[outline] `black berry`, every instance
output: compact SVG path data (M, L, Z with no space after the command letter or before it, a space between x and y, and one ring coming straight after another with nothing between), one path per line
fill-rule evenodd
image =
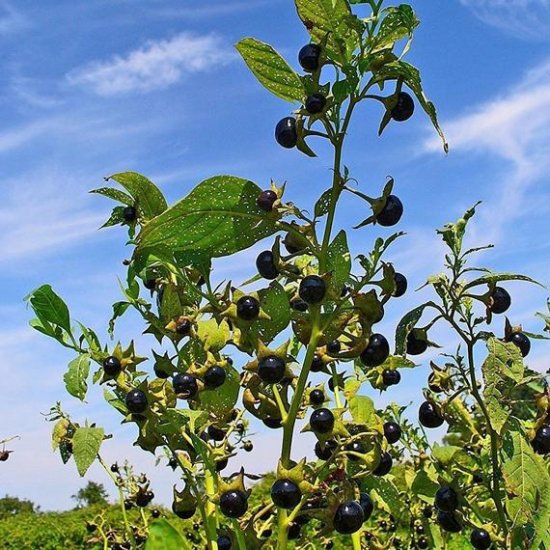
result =
M524 334L520 332L513 333L509 339L509 341L516 345L520 350L523 357L525 357L530 353L531 344L529 338Z
M272 252L267 249L259 254L256 260L256 266L259 274L264 278L270 280L274 279L279 275L279 271L277 269L275 265L275 261L274 256Z
M374 507L373 501L368 493L362 492L360 495L359 503L363 511L364 517L364 521L368 520L372 514Z
M322 357L318 354L314 354L310 368L311 372L318 372L322 371L324 367L324 363Z
M384 435L388 443L393 444L397 442L400 438L402 434L401 428L398 423L392 422L386 422L383 427L384 431Z
M191 331L192 325L191 321L188 319L182 319L176 323L176 332L178 335L185 336L189 335Z
M234 518L238 518L245 514L248 508L248 503L246 495L243 491L236 490L226 492L221 495L219 503L222 513L227 517Z
M151 511L151 516L155 519L159 518L161 514L159 509L154 509L152 510Z
M310 425L313 431L316 433L324 434L332 431L334 424L334 416L332 412L328 409L324 408L320 408L313 412L310 418Z
M390 352L388 340L383 335L375 333L371 335L367 346L360 356L361 360L365 366L372 367L378 366L385 362Z
M406 292L408 284L406 277L402 274L397 271L394 275L395 289L393 293L393 297L399 297L403 296Z
M296 127L296 119L292 117L286 117L281 119L276 126L275 133L275 138L278 144L285 148L291 149L296 146L298 137Z
M176 505L175 501L172 505L172 510L176 516L177 515L180 519L189 519L194 516L194 515L196 511L196 507L188 508L183 509Z
M496 286L491 294L492 302L489 308L492 313L499 314L503 313L508 310L511 304L511 298L509 293L503 288Z
M241 319L247 321L251 321L255 320L258 316L260 311L260 305L257 299L253 297L249 296L243 296L238 300L236 305L237 309L237 316Z
M489 533L484 529L480 528L473 530L470 537L470 541L473 547L477 550L486 550L490 548L491 544L491 539Z
M207 388L213 389L219 387L225 383L226 377L226 370L219 366L213 366L208 368L203 377L203 380Z
M398 96L397 103L391 112L391 116L393 120L398 121L406 121L413 115L415 106L412 97L408 93L404 92L400 92Z
M452 512L456 510L458 506L458 496L456 492L450 487L446 486L441 486L437 491L435 497L435 504L438 509L445 512Z
M214 441L222 441L225 437L226 434L224 430L220 428L213 425L210 425L207 430L208 436L208 437Z
M393 462L392 458L390 454L385 451L381 456L380 461L378 465L373 471L373 475L380 476L384 476L388 474L392 468Z
M444 421L437 408L433 403L426 401L419 407L419 420L422 425L429 428L436 428L442 425Z
M312 72L316 71L319 67L321 48L316 44L308 44L300 49L298 56L298 60L301 66L305 71Z
M127 393L125 400L126 405L129 411L134 414L138 414L142 413L147 409L148 403L147 398L144 392L138 389L134 389Z
M123 209L122 214L123 218L125 222L129 223L133 223L137 218L137 211L135 207L131 206L127 206Z
M352 534L360 529L364 521L364 513L360 504L355 501L348 501L350 502L345 502L339 505L333 519L334 528L341 534Z
M253 449L253 444L251 441L247 440L243 442L243 449L247 452L251 452Z
M432 518L433 514L433 508L430 506L428 505L423 508L423 517L427 519L428 519Z
M267 212L271 212L274 204L278 197L274 191L270 190L265 190L260 193L257 199L257 203L258 207Z
M110 376L114 376L118 375L121 371L121 363L119 359L113 356L108 356L103 362L103 367L105 374Z
M218 550L231 550L232 546L232 542L230 538L228 536L222 535L218 537L217 542Z
M301 280L299 288L299 297L305 302L309 304L316 304L322 301L326 292L326 283L322 278L316 275L310 275Z
M317 114L323 111L325 107L326 103L326 98L321 94L313 94L308 96L305 102L305 106L306 110L309 114Z
M401 374L396 370L385 369L382 374L382 378L384 386L390 386L399 384L401 378Z
M196 395L198 391L198 387L197 380L194 375L187 373L177 373L173 378L172 382L175 393L180 396L184 399L191 399Z
M228 459L226 456L225 458L217 459L215 463L215 467L217 472L220 472L226 468L228 464Z
M333 355L337 355L341 350L341 344L338 340L334 340L330 342L329 342L326 347L327 351L328 354Z
M420 550L424 550L429 548L429 543L428 539L424 536L420 536L417 541L417 545Z
M323 391L318 389L315 389L310 392L309 396L309 400L311 405L316 406L323 404L325 400L325 396Z
M308 311L308 304L304 301L300 299L295 299L290 302L290 304L291 308L297 311L304 312Z
M546 454L550 453L550 425L543 425L538 429L534 438L532 444L534 451L540 454Z
M267 427L271 428L272 429L278 429L282 427L282 419L279 417L276 417L268 416L262 420L263 424Z
M389 195L387 198L386 203L384 207L380 213L376 216L376 220L381 226L388 227L396 225L399 221L403 213L403 206L400 200L397 196L393 195Z
M359 441L356 440L346 446L346 450L355 453L361 454L365 454L366 453L366 449L363 444ZM354 462L359 460L360 459L356 456L352 454L348 455L349 460L353 461Z
M156 287L156 279L152 278L154 279L146 279L143 284L144 284L144 287L149 290L154 290Z
M297 506L301 499L302 494L298 486L292 481L285 479L277 479L271 487L271 497L274 504L279 507L285 509L291 509Z
M439 511L437 515L437 521L442 529L445 531L453 533L460 532L462 528L462 525L459 519L454 512L450 512Z
M286 368L284 360L275 356L268 356L260 361L258 367L258 374L262 381L269 384L275 384L280 382L284 376Z
M407 336L407 341L406 348L407 354L412 355L419 355L423 353L427 350L428 345L427 341L421 332L417 329L413 329Z
M330 439L325 442L324 447L322 447L319 441L316 442L314 450L315 454L318 458L322 460L329 460L339 446L335 440Z

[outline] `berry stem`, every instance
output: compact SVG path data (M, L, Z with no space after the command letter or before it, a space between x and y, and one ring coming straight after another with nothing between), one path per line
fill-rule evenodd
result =
M360 537L361 531L357 531L351 535L353 547L353 550L361 550L361 541Z
M288 537L287 534L287 514L286 510L279 509L278 514L278 550L286 550Z
M335 365L333 364L331 367L333 385L334 389L335 401L337 409L338 408L342 408L342 404L340 396L340 393L338 385L337 370Z
M210 498L216 494L216 489L213 475L209 468L205 468L205 486L207 497L205 508L205 525L208 536L211 540L209 542L209 547L213 550L217 550L217 514L216 516L217 508Z
M246 542L243 535L243 532L238 522L238 520L233 520L233 523L235 535L237 543L239 550L245 550L247 549L246 544ZM216 543L216 547L217 549L217 545Z

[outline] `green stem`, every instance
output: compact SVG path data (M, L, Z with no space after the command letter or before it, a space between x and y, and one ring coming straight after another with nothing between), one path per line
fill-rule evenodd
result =
M331 367L333 385L334 389L335 400L336 406L338 409L342 408L341 398L340 397L340 393L338 385L337 372L336 366L333 364Z
M352 538L353 550L361 550L361 537L360 539L361 533L362 532L358 531L352 534Z
M234 530L239 550L247 550L246 543L245 538L244 540L243 532L237 520L233 520L233 522Z
M288 537L287 534L287 514L286 510L279 509L278 514L278 550L286 550Z

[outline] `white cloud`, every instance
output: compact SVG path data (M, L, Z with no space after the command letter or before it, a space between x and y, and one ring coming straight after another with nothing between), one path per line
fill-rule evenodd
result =
M494 173L495 192L492 197L491 207L480 209L481 224L477 226L480 239L483 243L490 242L496 243L502 235L503 230L512 220L521 216L526 194L533 186L549 173L550 167L550 60L528 71L516 86L499 96L471 108L469 112L454 119L443 123L452 151L467 152L474 155L491 155L506 162L501 171ZM440 143L431 137L425 144L427 151L439 153ZM487 185L494 184L490 180Z
M0 1L0 35L6 35L15 33L30 27L30 23L27 18L26 18L7 1Z
M150 41L140 48L124 56L117 55L107 61L95 61L81 68L75 69L66 76L70 84L84 87L101 96L112 96L138 92L147 92L158 89L163 89L180 81L185 75L209 70L215 67L228 63L234 56L231 48L224 44L220 38L212 34L203 36L183 33L167 40Z
M460 0L461 4L467 7L482 21L487 24L498 28L521 39L530 40L550 40L550 0Z

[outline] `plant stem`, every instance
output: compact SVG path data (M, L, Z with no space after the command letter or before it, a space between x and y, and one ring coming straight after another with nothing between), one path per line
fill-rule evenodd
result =
M233 523L235 535L237 542L237 543L239 550L247 550L246 543L245 539L244 538L243 533L237 520L233 520Z
M361 541L360 537L361 531L356 531L358 532L353 533L351 537L352 537L353 550L361 550Z
M280 509L278 512L278 550L286 550L288 537L287 536L287 514L286 510Z

